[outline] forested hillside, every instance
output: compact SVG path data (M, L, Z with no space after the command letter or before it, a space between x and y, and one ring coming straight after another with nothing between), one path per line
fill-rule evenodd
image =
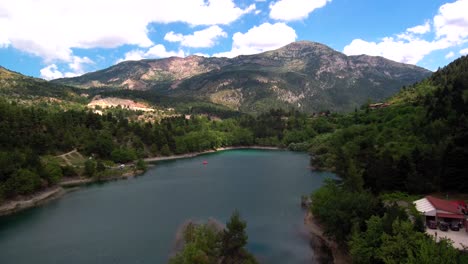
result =
M80 89L79 89L64 85L51 83L41 79L29 77L6 69L0 66L0 96L4 98L12 98L26 100L33 100L39 98L49 98L60 99L75 102L83 102L87 100L80 96Z
M401 193L422 194L442 191L446 193L465 193L468 186L468 165L468 126L466 114L468 109L468 57L464 56L438 71L428 79L418 84L403 88L401 92L389 100L387 104L366 105L350 114L326 119L335 128L332 132L319 135L312 140L311 147L314 166L336 170L343 178L343 182L329 182L311 196L312 200L311 212L323 225L326 235L335 240L350 254L354 263L467 263L468 257L465 253L457 251L451 246L452 242L441 237L437 241L425 234L425 223L412 204L416 196Z
M182 115L164 119L158 122L129 121L129 117L138 113L122 109L116 109L104 115L96 114L89 110L73 110L63 111L41 106L28 106L0 99L0 195L3 199L30 193L55 184L64 176L89 175L83 168L54 163L52 157L76 149L87 157L93 157L95 169L103 168L103 164L125 163L146 157L196 152L228 146L265 145L270 146L287 146L291 143L292 148L305 147L293 142L303 142L312 137L321 129L318 120L309 119L307 115L294 111L273 110L257 117L242 115L232 118L221 120L217 118L212 120L206 115L191 115L189 119Z
M401 92L389 100L390 105L379 109L365 106L361 110L329 120L336 128L333 133L323 134L313 139L312 150L316 166L335 169L340 175L347 176L350 168L357 167L364 180L365 186L376 192L387 190L398 190L416 193L425 193L433 191L465 191L468 186L468 180L466 176L468 155L468 120L466 114L468 110L468 58L464 56L438 71L428 79L415 85L404 87Z

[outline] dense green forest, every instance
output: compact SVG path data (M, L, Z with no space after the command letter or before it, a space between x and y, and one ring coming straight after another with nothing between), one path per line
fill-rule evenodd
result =
M468 169L466 161L468 159L468 120L466 115L468 111L468 58L464 56L438 71L432 77L422 82L405 88L398 94L389 100L390 106L380 109L370 109L366 106L361 110L329 120L337 128L331 133L322 134L313 139L311 151L314 155L314 164L319 167L333 169L346 178L351 167L355 166L364 180L364 185L375 192L396 190L414 193L425 193L435 191L465 191L468 186L468 178L464 176Z
M308 144L293 144L306 141L323 129L321 121L296 111L273 110L256 117L238 114L234 117L221 120L217 118L212 120L209 115L192 114L189 120L183 115L163 119L159 122L129 121L129 117L138 113L122 109L114 109L102 115L84 109L72 109L65 111L61 109L38 105L31 106L0 99L0 197L3 199L30 193L55 184L64 176L84 175L94 176L96 170L104 170L104 165L113 166L112 164L129 162L146 157L159 156L197 152L228 146L237 146L260 145L299 148L306 149ZM92 161L87 160L83 169L56 163L51 157L73 150L74 148L87 157L93 157ZM214 115L219 113L218 109L212 109Z
M318 135L311 141L312 163L317 167L334 170L344 179L339 182L329 182L312 195L311 213L323 224L326 235L334 239L350 254L354 263L468 263L467 255L459 252L451 246L451 241L441 239L437 242L424 233L424 222L412 204L413 198L400 192L415 194L426 194L432 192L465 192L468 185L467 171L468 147L468 124L466 114L468 110L468 57L464 56L440 70L423 82L403 88L401 92L390 99L387 104L380 108L373 105L364 105L361 109L349 114L327 119L334 128L331 132Z
M341 183L330 181L312 195L312 203L311 210L314 217L318 217L323 226L325 234L336 241L342 248L348 252L352 258L353 263L371 264L380 263L410 263L414 264L467 263L468 258L453 247L451 241L440 238L438 242L424 233L425 224L414 207L410 205L412 198L401 194L375 196L368 190L360 189L354 180ZM397 201L401 204L404 200L408 206L397 205Z

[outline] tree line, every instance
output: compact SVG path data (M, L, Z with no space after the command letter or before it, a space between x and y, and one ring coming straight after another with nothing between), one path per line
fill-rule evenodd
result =
M331 132L317 135L311 142L312 164L317 167L336 171L343 179L338 182L330 181L312 195L311 213L324 225L326 235L334 239L349 251L354 263L468 263L468 256L454 249L450 241L443 239L436 241L424 233L425 223L412 204L413 199L401 193L422 194L433 192L465 192L468 185L468 164L468 125L466 113L468 113L468 57L465 56L439 70L426 80L402 89L400 93L389 99L389 106L379 109L373 109L367 104L351 113L326 119L333 127ZM388 193L397 192L396 198L390 199ZM406 206L396 205L396 201L403 202Z
M241 114L226 119L212 118L211 114L192 114L188 120L183 115L165 118L158 122L143 122L133 118L134 112L123 109L114 109L102 115L83 109L73 109L65 110L39 105L25 105L4 99L0 101L0 201L19 195L26 195L55 184L64 176L83 175L91 176L113 164L125 163L148 157L199 152L229 146L244 146L257 145L285 147L289 146L297 150L307 150L309 140L324 129L322 121L313 119L309 115L293 110L287 111L279 109L270 111L257 116ZM86 161L83 169L59 163L51 157L73 150L77 149L81 154L94 159Z

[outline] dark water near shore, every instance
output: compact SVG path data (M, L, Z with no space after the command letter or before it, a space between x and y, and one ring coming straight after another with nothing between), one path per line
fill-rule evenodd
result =
M206 220L211 217L225 223L236 207L248 224L247 230L249 237L248 249L254 253L262 263L289 263L294 264L311 263L313 257L303 220L304 213L300 207L300 195L309 193L322 185L324 178L335 176L330 173L309 170L309 157L305 154L282 151L248 150L233 150L186 159L158 163L143 176L133 179L88 186L38 208L31 209L12 216L0 218L0 264L45 263L110 263L114 264L149 263L155 264L166 263L175 241L175 235L178 229L187 219ZM204 160L208 161L207 165L201 164Z

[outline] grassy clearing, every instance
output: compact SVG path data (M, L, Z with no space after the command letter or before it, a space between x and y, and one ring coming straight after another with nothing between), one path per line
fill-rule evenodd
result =
M60 164L60 165L64 166L83 167L86 160L86 158L75 149L73 151L60 155L54 157L57 158Z

